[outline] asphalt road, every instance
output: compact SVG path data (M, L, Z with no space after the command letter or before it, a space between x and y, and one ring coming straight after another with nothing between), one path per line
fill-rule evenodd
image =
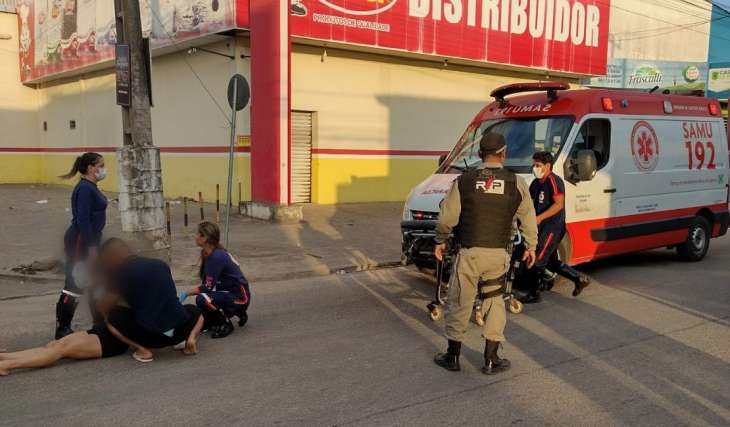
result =
M657 251L598 263L584 268L596 281L578 300L568 296L572 287L562 284L545 297L545 302L509 318L503 355L511 359L514 368L499 377L481 375L483 341L475 324L466 339L460 374L443 371L432 363L434 353L445 346L441 325L429 321L424 310L434 286L425 276L408 269L393 269L291 281L254 284L250 324L223 340L200 339L200 354L189 358L171 350L162 351L155 362L143 366L126 356L105 360L63 363L50 369L16 373L0 379L0 425L335 425L730 425L730 239L715 241L707 260L697 264L678 263L672 251ZM52 333L54 295L44 295L53 285L19 284L0 281L0 347L15 349L44 343Z

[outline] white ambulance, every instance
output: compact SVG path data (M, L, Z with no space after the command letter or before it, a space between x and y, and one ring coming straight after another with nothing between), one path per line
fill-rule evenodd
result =
M710 239L726 234L730 216L728 212L728 140L718 101L703 97L600 89L568 90L568 85L560 83L526 83L500 87L490 94L496 99L476 116L454 148L441 162L436 172L412 190L406 201L402 222L404 259L421 267L433 266L433 229L437 221L440 202L456 177L465 169L479 166L478 149L481 136L488 130L504 134L508 144L506 167L531 181L532 154L537 151L549 151L556 157L554 171L565 180L567 233L560 247L560 257L573 265L609 256L662 247L676 248L681 258L690 261L700 261L708 251Z

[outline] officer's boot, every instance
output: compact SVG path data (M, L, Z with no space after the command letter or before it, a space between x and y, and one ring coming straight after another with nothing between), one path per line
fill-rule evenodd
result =
M558 273L572 281L574 284L574 290L572 294L576 298L583 290L586 287L590 284L591 280L588 276L577 271L571 267L566 264L562 263L558 269Z
M60 296L56 306L56 324L55 339L58 340L72 333L71 325L75 312L78 303L77 298L64 293L63 292Z
M509 360L500 358L497 353L501 342L496 341L486 340L484 353L485 363L484 367L482 369L482 373L489 375L497 374L505 371L509 369L511 365Z
M543 272L534 268L529 271L529 277L530 289L526 295L519 299L520 302L524 304L530 304L537 303L541 302L540 289L542 286L543 276Z
M452 340L448 340L448 348L446 352L437 354L434 359L434 362L441 367L450 371L460 371L460 365L459 358L460 356L461 342Z
M231 321L221 310L217 310L215 315L216 319L216 326L211 328L212 332L211 338L217 339L218 338L223 338L229 335L234 331L234 327Z

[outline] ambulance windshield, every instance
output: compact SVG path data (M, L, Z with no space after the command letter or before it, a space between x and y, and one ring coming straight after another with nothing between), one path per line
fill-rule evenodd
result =
M478 124L472 124L466 131L460 140L439 169L438 173L460 173L467 169L479 167L481 161L478 154L480 141L483 135L488 132L495 132L504 135L507 142L507 157L505 166L516 173L530 173L532 169L532 155L538 151L547 151L557 156L568 135L574 122L574 116L560 116L546 117L535 117L486 120Z

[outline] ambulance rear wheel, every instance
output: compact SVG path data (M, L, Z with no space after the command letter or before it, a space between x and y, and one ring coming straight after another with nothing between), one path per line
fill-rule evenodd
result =
M696 262L702 260L708 252L710 243L711 233L710 223L704 217L698 216L693 219L692 225L689 228L687 240L683 243L677 246L677 251L680 258L685 261L692 262Z

